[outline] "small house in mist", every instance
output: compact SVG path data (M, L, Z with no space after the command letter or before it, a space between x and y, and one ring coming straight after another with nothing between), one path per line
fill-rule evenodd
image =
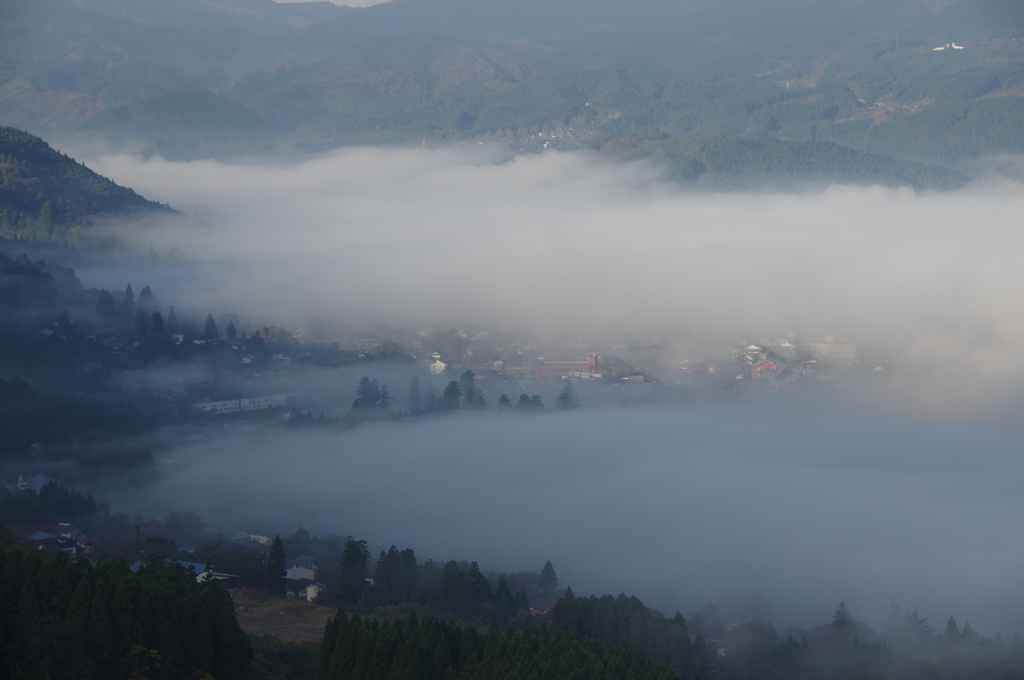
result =
M241 585L239 576L225 573L216 572L205 564L175 560L167 560L168 563L179 565L186 569L192 568L196 575L196 581L202 583L210 581L214 581L227 590L237 590ZM141 561L137 561L128 567L134 573L138 571L145 563Z
M293 566L285 571L285 589L288 596L293 597L299 600L314 601L319 594L327 587L315 580L315 571L306 567Z

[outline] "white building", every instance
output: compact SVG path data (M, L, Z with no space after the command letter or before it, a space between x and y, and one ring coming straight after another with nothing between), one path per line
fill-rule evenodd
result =
M264 397L250 398L212 402L199 402L192 405L193 410L206 413L222 414L243 411L250 411L263 410L275 407L282 407L287 406L290 400L301 399L302 393L292 393L290 394L277 394Z

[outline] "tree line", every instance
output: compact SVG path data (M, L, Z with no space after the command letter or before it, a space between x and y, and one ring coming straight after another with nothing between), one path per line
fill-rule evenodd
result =
M372 680L398 677L404 680L490 680L494 678L586 678L668 680L676 677L671 671L655 664L624 647L611 647L592 641L578 641L543 627L538 631L530 619L519 634L509 628L502 634L495 625L483 636L471 625L461 626L425 613L421 619L413 612L405 619L386 620L362 619L357 613L350 618L339 608L338 616L328 622L316 664L315 680Z
M249 678L253 654L249 641L235 620L231 598L216 582L198 583L194 572L155 557L133 574L123 560L107 560L94 567L85 558L73 563L62 553L52 553L15 545L6 529L0 527L0 669L0 678L60 678L89 679L170 678L241 680Z

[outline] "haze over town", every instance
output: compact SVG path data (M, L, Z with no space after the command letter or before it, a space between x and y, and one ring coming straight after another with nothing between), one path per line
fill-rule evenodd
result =
M151 2L116 0L7 0L0 9L0 585L18 607L0 607L1 677L365 680L475 680L493 677L775 680L1014 680L1024 678L1024 426L1024 266L1024 6L1017 0L251 0Z

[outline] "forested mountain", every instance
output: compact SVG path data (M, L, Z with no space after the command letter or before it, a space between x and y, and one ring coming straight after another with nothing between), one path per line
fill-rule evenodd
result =
M339 7L326 3L275 4L269 0L238 0L223 3L179 2L172 13L161 2L11 0L0 17L0 120L60 140L93 140L174 158L227 157L292 149L315 150L355 144L443 143L463 139L493 139L517 151L595 145L639 127L653 126L675 136L725 134L790 141L832 141L855 149L972 172L976 160L1004 153L1024 153L1024 6L1012 0L929 2L925 0L778 0L772 1L567 0L506 3L495 0L396 0L366 8ZM881 169L883 183L898 174Z
M82 164L52 148L40 138L12 127L0 127L0 238L14 238L57 243L74 242L91 221L99 217L126 217L151 212L173 212L169 208L143 198L130 189L122 187L90 170Z

